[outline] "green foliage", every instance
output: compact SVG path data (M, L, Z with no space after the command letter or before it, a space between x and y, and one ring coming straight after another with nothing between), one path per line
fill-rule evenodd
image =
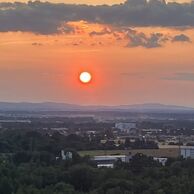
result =
M7 177L2 177L0 181L0 193L3 194L12 194L13 190L13 188L12 181Z
M89 191L92 187L93 183L95 179L95 174L96 176L95 170L89 166L83 165L77 165L70 168L69 172L70 182L74 187L76 190L83 191Z
M72 135L66 139L57 133L52 137L48 137L33 131L34 132L24 131L7 131L0 136L0 194L194 194L194 160L173 159L169 160L166 167L162 166L151 157L140 154L135 155L129 164L125 164L120 161L116 162L114 170L105 168L98 169L93 161L92 163L89 157L81 158L77 153L74 148L79 146L78 142L83 142L79 144L84 147L87 143L87 139ZM60 149L64 149L65 152L71 151L73 154L73 159L68 161L56 160L56 156L59 156Z

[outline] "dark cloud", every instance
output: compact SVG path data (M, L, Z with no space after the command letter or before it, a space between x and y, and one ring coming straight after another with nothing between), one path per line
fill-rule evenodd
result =
M148 35L142 32L136 31L138 30L132 30L134 29L123 27L125 28L106 28L106 27L100 31L93 31L90 33L88 34L91 36L95 36L112 35L117 39L115 40L122 40L122 37L121 39L120 34L125 34L125 39L129 40L127 47L136 47L153 48L162 47L164 43L168 41L175 42L191 42L190 37L184 34L180 34L172 37L172 36L157 32L149 34Z
M164 77L161 79L168 80L173 80L186 81L190 81L194 82L194 73L190 72L184 72L182 73L177 73L171 76L165 77Z
M129 0L125 2L127 3L110 6L105 5L97 6L79 5L57 4L45 2L45 3L37 1L36 2L20 3L0 3L0 32L15 31L29 31L34 33L49 34L55 33L63 31L67 33L74 31L67 23L69 21L85 20L89 22L96 22L118 26L152 26L175 27L194 27L194 2L181 4L177 3L167 3L162 0L152 0L148 1L144 0ZM153 35L150 38L151 46L157 43L152 39L158 39L158 35Z
M2 32L13 31L20 31L37 33L42 34L51 34L56 33L59 31L69 33L67 32L72 32L74 29L67 24L65 23L66 19L66 14L64 14L66 6L62 4L63 5L57 5L49 3L43 3L36 1L38 2L28 2L27 4L23 3L8 3L5 10L5 3L0 3L0 31Z
M177 35L173 37L170 37L172 36L161 33L157 33L157 32L146 35L145 33L136 31L137 30L129 29L125 30L127 40L128 38L129 40L129 44L128 42L127 47L138 47L151 48L155 48L162 47L164 43L172 41L170 42L191 42L190 38L187 35L183 34Z
M32 46L39 46L37 47L42 46L43 46L43 44L38 42L34 42L33 44L32 42Z
M127 35L128 39L129 37L129 42L127 46L128 47L139 47L139 46L147 48L154 48L161 47L163 43L164 43L170 39L165 35L161 33L153 33L148 36L142 32L138 32L134 30L129 29Z
M181 35L177 35L173 37L172 42L191 42L190 36L189 38L188 36L184 34L179 34Z

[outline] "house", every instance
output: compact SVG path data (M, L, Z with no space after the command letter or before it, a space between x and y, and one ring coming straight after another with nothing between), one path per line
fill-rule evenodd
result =
M194 146L182 146L180 149L180 153L183 158L185 159L189 158L194 159Z

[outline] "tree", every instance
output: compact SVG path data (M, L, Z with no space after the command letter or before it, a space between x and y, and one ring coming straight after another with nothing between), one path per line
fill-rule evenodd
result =
M12 194L13 190L13 185L11 183L13 182L11 180L5 177L3 177L0 182L0 193L3 194Z
M130 181L129 181L122 179L109 179L109 180L105 182L99 190L99 193L102 194L113 194L117 192L120 194L124 194L133 193L133 183Z
M54 186L54 189L53 193L56 194L75 194L75 190L74 189L71 185L63 183L58 183Z
M69 171L70 183L74 186L76 190L87 192L91 189L95 178L95 170L89 166L85 165L78 165L71 167L71 169Z
M139 153L135 155L134 155L132 159L130 164L132 171L136 173L141 173L139 172L143 171L144 168L149 167L158 167L161 165L156 161L154 161L152 157L149 157L140 153Z
M116 187L111 189L110 189L105 193L108 194L134 194L131 192L126 190L122 190L120 187Z

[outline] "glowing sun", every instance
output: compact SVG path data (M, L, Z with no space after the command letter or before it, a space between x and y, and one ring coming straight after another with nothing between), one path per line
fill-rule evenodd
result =
M88 72L82 72L79 77L80 81L85 84L90 83L92 79L92 75Z

